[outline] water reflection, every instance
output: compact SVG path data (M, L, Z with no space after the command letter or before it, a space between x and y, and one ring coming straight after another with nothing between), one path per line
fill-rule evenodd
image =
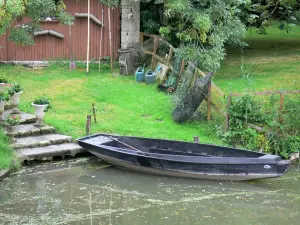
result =
M100 164L97 160L73 160L67 163L63 162L55 164L45 164L25 169L18 174L0 183L0 224L95 224L132 225L136 224L167 225L186 224L184 225L208 224L297 224L300 217L299 209L300 201L299 191L300 187L300 177L299 170L295 169L285 176L279 179L240 183L236 182L221 182L167 178L128 172L120 170Z

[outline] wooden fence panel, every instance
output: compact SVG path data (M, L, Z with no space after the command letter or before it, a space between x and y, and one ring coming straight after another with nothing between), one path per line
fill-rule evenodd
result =
M71 54L75 57L76 60L86 60L87 30L87 18L81 18L75 17L74 24L71 28L71 37L70 34L70 26L66 25L61 25L56 21L45 21L41 22L41 28L44 30L52 30L64 35L63 40L50 35L43 35L34 37L35 45L31 46L23 46L17 45L8 40L8 34L4 35L0 37L0 57L0 61L29 61L46 60L69 59ZM101 4L99 0L91 0L91 12L100 22L102 18L102 8L104 13L104 22L102 46L103 45L102 56L110 56L108 24L108 9L105 5ZM120 46L120 9L115 7L112 11L111 20L112 20L113 50L113 57L115 60L118 56L118 50ZM92 21L91 20L90 57L92 59L98 59L100 50L100 37L101 27ZM83 0L65 0L67 11L74 16L77 13L87 13L87 1ZM28 22L25 18L22 22L17 22L20 24Z

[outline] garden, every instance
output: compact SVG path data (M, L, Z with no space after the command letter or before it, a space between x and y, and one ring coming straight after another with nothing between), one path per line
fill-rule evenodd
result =
M85 135L86 116L92 113L92 104L95 103L97 124L92 122L91 133L117 133L123 135L127 135L192 141L194 136L200 136L200 143L208 143L220 145L228 145L255 150L279 154L286 158L293 151L299 150L299 114L299 95L289 96L285 102L285 112L282 124L278 122L278 98L272 96L268 99L259 98L247 95L241 98L234 98L231 110L231 129L227 133L223 131L224 118L215 114L212 121L207 122L205 116L193 119L183 124L178 124L173 121L171 115L174 106L170 95L157 91L157 84L149 85L142 83L136 83L133 76L112 76L108 66L104 65L99 75L96 64L91 66L89 77L84 74L84 64L78 63L76 70L70 70L68 64L62 62L52 63L49 68L35 70L18 66L0 65L1 76L6 78L11 83L17 83L21 85L23 92L20 98L20 110L33 114L34 110L31 104L37 96L47 96L51 102L51 108L45 118L45 123L53 126L61 133L77 138ZM270 90L300 90L299 62L297 46L300 46L300 30L297 25L293 33L287 33L277 30L276 24L267 31L275 34L271 36L257 35L254 30L249 29L246 41L250 44L242 52L233 48L228 47L228 56L213 78L214 83L227 94L234 92L248 92ZM0 167L6 167L13 158L9 144L9 139L1 132L1 154ZM245 128L245 121L265 128L263 132L250 127ZM280 137L281 143L275 143L269 140L271 135L275 141ZM267 100L269 107L262 107Z

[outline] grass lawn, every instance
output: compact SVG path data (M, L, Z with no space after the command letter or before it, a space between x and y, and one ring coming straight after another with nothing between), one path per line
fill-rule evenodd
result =
M6 168L7 168L11 165L12 161L14 158L13 152L10 146L8 137L5 135L4 134L1 127L0 128L0 170Z
M248 29L246 42L250 45L244 49L242 56L240 50L236 49L228 49L226 60L223 62L222 67L216 74L213 81L226 93L233 92L242 92L246 89L252 89L256 91L271 90L293 90L300 89L300 34L300 26L295 26L292 33L287 33L277 28L279 24L275 22L272 26L266 29L268 34L266 35L261 35L257 34L255 29Z
M97 114L97 124L92 124L92 133L104 132L117 134L183 140L192 141L193 136L199 136L202 143L209 143L220 144L221 142L216 138L214 124L203 122L194 122L182 125L177 124L171 119L172 105L170 96L157 91L156 85L147 85L144 83L136 83L133 76L126 76L112 77L109 71L104 69L100 76L96 69L92 70L88 76L86 76L84 70L78 69L71 72L68 66L60 67L56 66L41 70L36 70L20 67L2 66L0 69L4 70L11 81L15 81L19 83L24 87L24 91L21 97L21 109L28 112L34 112L30 104L36 96L45 94L50 97L53 104L45 118L45 122L54 126L60 132L77 138L85 135L85 130L86 116L91 113L92 103L96 102Z

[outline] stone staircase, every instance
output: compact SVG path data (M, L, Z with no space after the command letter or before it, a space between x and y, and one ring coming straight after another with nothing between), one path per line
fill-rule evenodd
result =
M35 160L51 160L55 157L59 157L63 158L67 156L73 156L73 157L79 153L83 152L83 149L77 144L73 142L72 137L59 134L57 134L55 128L51 126L46 125L40 128L33 126L36 121L36 116L22 112L20 113L21 119L20 125L16 126L16 131L9 133L5 130L6 134L12 135L17 139L12 145L15 150L17 156L21 162ZM3 114L5 119L9 114L11 109L6 109Z

